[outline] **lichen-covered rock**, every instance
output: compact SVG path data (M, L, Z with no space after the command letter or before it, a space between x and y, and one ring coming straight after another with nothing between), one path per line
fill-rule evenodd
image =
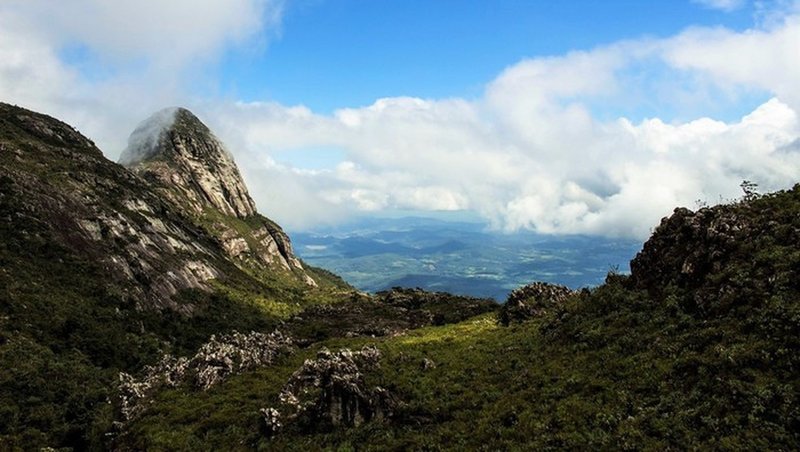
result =
M177 358L166 354L155 366L145 366L140 379L123 372L119 377L119 411L124 422L131 420L145 409L151 397L161 389L188 383L201 390L207 390L232 375L272 364L277 357L292 352L292 339L276 331L269 334L254 332L247 334L237 332L212 336L191 358Z
M209 341L201 347L189 363L189 368L195 372L195 386L201 389L206 390L233 374L271 364L277 356L289 352L292 344L292 339L276 331L269 334L253 332L245 334L237 332L217 336L213 334Z
M348 349L331 352L325 347L318 352L316 359L306 360L301 368L294 372L281 392L280 399L285 414L283 418L290 422L303 418L311 425L318 427L357 426L369 421L390 416L396 403L394 397L382 387L369 387L366 383L362 372L377 367L381 356L380 350L373 346L365 346L359 351L354 352ZM280 413L276 414L278 410L269 408L269 422L279 419Z
M119 374L119 382L118 386L119 396L119 408L122 420L127 421L135 417L145 409L146 403L157 390L164 388L175 387L183 381L189 365L189 360L183 357L177 358L171 355L165 355L158 363L152 366L146 366L143 371L144 377L138 380L131 375L123 372Z
M511 292L506 302L502 307L499 314L499 320L504 325L508 325L515 322L521 322L533 317L540 316L549 309L558 304L563 302L570 296L574 294L572 290L564 286L541 282L537 282L518 288Z
M268 408L264 409L261 409L260 412L264 421L264 427L266 435L269 437L273 436L281 430L283 426L281 422L281 416L279 411L273 408Z

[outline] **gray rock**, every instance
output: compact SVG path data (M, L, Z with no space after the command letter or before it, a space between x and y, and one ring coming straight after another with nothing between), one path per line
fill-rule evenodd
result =
M558 304L563 302L575 292L564 286L541 282L536 282L516 289L510 293L506 302L502 307L499 314L499 320L504 325L508 325L515 322L521 322L531 318L541 316L549 309Z
M292 339L276 331L269 334L254 332L247 334L236 332L230 334L214 335L190 358L176 358L167 354L155 365L146 367L138 379L126 373L120 373L118 387L121 418L126 422L137 416L146 409L153 395L162 389L173 387L186 383L193 385L197 389L206 390L218 384L232 375L257 368L271 365L278 356L292 352Z
M294 254L289 238L278 225L259 215L233 158L220 140L191 112L182 108L172 108L156 113L139 125L129 138L129 144L120 159L121 163L152 184L154 188L183 210L186 215L202 219L202 223L209 223L207 229L216 237L225 253L239 266L261 270L265 267L295 275L299 281L309 286L317 286L316 281L306 273L301 262Z
M282 408L287 414L282 417L288 421L295 421L304 416L313 425L322 426L326 425L351 427L389 416L396 405L396 400L388 391L380 387L368 387L362 372L378 366L381 354L375 346L366 346L359 351L354 352L346 348L334 353L325 348L321 349L315 359L306 360L301 368L294 372L282 391L280 397Z

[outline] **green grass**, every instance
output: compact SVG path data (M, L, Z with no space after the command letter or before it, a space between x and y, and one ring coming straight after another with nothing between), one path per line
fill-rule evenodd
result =
M555 311L532 321L510 327L499 327L491 313L458 324L418 329L400 337L377 339L333 339L314 346L275 366L235 377L205 394L183 388L158 399L153 412L134 425L122 445L171 449L187 442L205 450L235 446L273 450L346 450L351 447L367 450L501 450L600 449L651 450L709 448L726 450L793 449L799 446L797 399L798 390L797 359L782 345L786 338L755 331L740 318L699 319L680 310L674 302L657 303L645 293L624 288L625 278L615 276L609 284L574 298ZM378 345L383 354L380 368L367 374L368 383L390 389L403 403L392 419L349 429L322 432L292 427L269 441L260 434L258 408L276 406L276 397L293 370L321 346L358 348L367 343ZM758 319L777 309L797 310L795 300L777 300L753 313ZM423 359L432 360L437 367L423 371ZM165 436L176 425L184 434Z

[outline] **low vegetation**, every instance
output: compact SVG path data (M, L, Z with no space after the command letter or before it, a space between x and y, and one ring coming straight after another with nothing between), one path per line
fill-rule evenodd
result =
M306 269L319 284L315 289L290 274L240 266L220 256L215 240L164 204L162 218L203 243L203 258L223 274L204 287L184 288L159 310L141 301L136 283L120 281L98 253L126 249L125 236L91 243L68 228L82 188L99 186L103 209L120 209L118 198L138 189L142 198L154 198L131 174L105 160L90 142L62 123L0 103L0 450L25 450L52 447L76 450L540 450L565 449L676 450L791 450L800 448L800 281L800 188L761 196L748 183L743 200L694 212L680 208L660 225L631 264L632 275L610 273L603 285L574 292L562 287L536 283L517 290L502 311L491 301L402 288L371 295L356 293L334 275L319 269ZM261 349L264 343L274 344L274 353ZM245 219L236 226L249 232Z

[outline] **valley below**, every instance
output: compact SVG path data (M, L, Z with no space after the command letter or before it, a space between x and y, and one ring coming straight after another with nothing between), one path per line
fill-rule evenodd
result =
M533 281L544 281L576 289L601 285L609 271L629 273L628 263L641 247L641 243L630 239L617 239L594 236L545 235L527 231L508 233L490 230L487 224L479 222L453 221L416 217L368 218L335 227L308 232L296 232L292 234L297 252L307 263L333 271L361 290L375 292L396 287L419 287L426 290L489 298L502 302L512 290Z

